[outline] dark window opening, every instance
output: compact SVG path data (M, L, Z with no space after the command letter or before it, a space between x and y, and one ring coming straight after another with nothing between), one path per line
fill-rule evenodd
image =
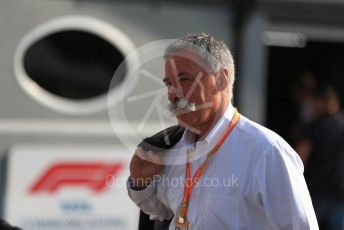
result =
M124 59L123 54L114 46L104 39L94 34L82 31L70 30L59 32L44 37L29 47L24 57L24 67L27 75L41 87L53 94L64 98L81 100L86 99L90 99L107 93L109 89L112 78L116 70ZM126 70L122 75L113 80L110 87L115 87L123 80Z
M304 87L304 82L300 82L301 75L310 74L314 77L316 84L330 84L335 88L339 96L342 107L344 100L344 70L343 66L344 54L344 43L317 42L309 41L306 47L302 48L269 47L268 91L267 122L267 126L279 134L292 144L293 140L293 128L300 114L295 96L295 93L301 93L295 91L297 87ZM311 85L313 83L309 82L307 84Z

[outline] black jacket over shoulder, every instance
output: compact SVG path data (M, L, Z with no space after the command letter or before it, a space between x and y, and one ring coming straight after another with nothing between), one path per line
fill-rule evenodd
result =
M137 146L141 147L145 151L162 152L166 151L174 146L181 138L185 130L186 129L179 126L172 126L148 138L146 138ZM139 230L168 230L169 226L171 220L163 221L165 222L155 221L151 221L148 215L141 211L140 214L139 226Z

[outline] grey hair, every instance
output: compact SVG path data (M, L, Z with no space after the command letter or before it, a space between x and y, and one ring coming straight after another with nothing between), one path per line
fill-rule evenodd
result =
M222 68L227 68L229 71L229 84L230 96L232 99L233 86L235 79L235 70L234 61L231 53L228 47L223 41L205 33L199 34L190 34L184 37L177 39L170 44L166 49L164 55L165 60L170 56L181 50L190 50L196 52L200 56L202 60L210 69L211 73L216 73Z

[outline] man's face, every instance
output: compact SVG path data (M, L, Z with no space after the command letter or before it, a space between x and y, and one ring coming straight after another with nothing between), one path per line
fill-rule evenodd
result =
M205 65L197 55L187 51L179 51L174 55L167 58L165 62L165 75L164 82L168 89L168 100L172 103L179 99L183 98L190 102L195 104L196 108L196 111L183 113L176 113L176 115L179 125L186 127L189 126L195 128L213 121L216 115L217 109L220 105L221 99L216 80L217 80L216 76L208 71Z

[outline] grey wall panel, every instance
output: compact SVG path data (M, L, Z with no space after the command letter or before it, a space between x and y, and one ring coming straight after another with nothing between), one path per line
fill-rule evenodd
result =
M168 38L175 38L189 32L198 32L202 31L209 32L230 42L229 14L228 10L215 7L171 5L166 3L158 5L152 5L145 3L130 4L108 1L47 1L25 0L6 0L0 2L1 39L0 44L0 62L1 78L0 103L2 107L0 113L1 118L65 118L66 115L57 113L40 105L30 98L19 88L13 75L13 57L16 47L22 38L33 29L51 19L65 15L73 15L78 14L90 16L98 18L108 22L124 32L134 43L137 46L159 39ZM107 118L107 112L103 111L89 116L96 118ZM140 85L141 88L145 88L145 85Z

